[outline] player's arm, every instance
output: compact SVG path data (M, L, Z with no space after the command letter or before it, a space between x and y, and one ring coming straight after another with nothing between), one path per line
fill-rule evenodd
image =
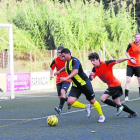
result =
M66 77L60 77L61 82L62 81L65 81L72 78L73 77L77 74L78 74L78 69L73 69L73 70L70 75L69 75Z
M52 80L53 76L53 74L55 66L55 59L54 59L51 64L50 67L51 68L50 71L50 80Z
M51 69L50 70L50 80L52 80L53 76L53 71L55 70Z
M131 58L131 59L128 60L130 60L132 64L136 64L136 59L134 57L132 60L131 56L129 55L129 51L133 51L131 49L131 44L129 44L126 50L125 55L128 57L126 58Z
M91 82L94 78L93 75L95 73L91 72L90 71L89 78Z
M119 63L123 62L127 60L131 60L130 61L134 60L135 62L135 58L134 57L130 57L128 58L124 58L118 59L116 60L116 64Z
M63 68L58 71L54 73L54 77L55 76L59 74L64 71L65 71L65 65Z

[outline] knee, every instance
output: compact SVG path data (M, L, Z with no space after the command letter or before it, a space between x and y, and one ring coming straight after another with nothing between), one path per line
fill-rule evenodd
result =
M101 96L101 101L104 103L106 99L105 98Z
M132 79L127 79L126 82L126 84L129 84L131 80Z
M138 82L140 85L140 78L138 78Z
M61 89L61 97L65 98L66 96L66 91L63 89Z
M68 99L67 103L70 105L71 105L75 102L72 100Z

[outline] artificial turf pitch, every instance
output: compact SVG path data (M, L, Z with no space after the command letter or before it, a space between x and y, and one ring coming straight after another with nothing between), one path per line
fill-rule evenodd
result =
M132 139L139 140L140 136L139 129L140 131L140 116L139 118L140 110L140 100L138 99L139 95L138 96L138 91L131 91L129 97L131 101L122 103L126 105L130 108L134 110L138 113L138 116L134 118L126 118L127 113L123 112L117 117L116 114L117 109L106 105L101 103L100 98L103 92L96 90L95 92L96 96L96 100L100 102L103 112L107 120L103 123L98 123L98 115L94 108L90 109L92 113L90 118L87 118L86 113L84 109L72 108L69 111L67 108L67 104L65 104L61 115L58 116L54 110L54 106L58 106L59 102L56 92L44 93L29 95L26 98L22 96L16 98L12 100L0 100L0 104L2 107L0 110L0 139L3 140L75 140L94 140L92 139L101 140L132 140ZM57 115L59 121L57 126L53 127L48 126L46 120L49 115ZM88 102L83 94L78 100L83 103L88 104ZM122 102L124 99L124 94L121 98Z

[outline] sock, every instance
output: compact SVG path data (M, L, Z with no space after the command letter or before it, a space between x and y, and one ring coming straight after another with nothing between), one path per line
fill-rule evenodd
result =
M100 116L104 115L103 114L101 107L98 101L95 101L95 103L93 105L94 108L99 115Z
M68 99L68 97L66 97L65 101L69 100Z
M140 96L140 86L139 88L139 98Z
M117 108L121 106L121 105L116 104L115 102L109 99L107 99L103 102L106 104L110 106L116 107Z
M60 101L59 108L61 108L62 109L64 104L66 100L66 99L62 97L61 99L60 97Z
M123 111L128 112L126 113L134 114L135 112L128 108L126 105L122 104L124 107Z
M81 108L85 109L86 105L82 103L78 102L80 101L76 101L70 106L77 108Z
M125 97L128 96L129 90L125 89Z

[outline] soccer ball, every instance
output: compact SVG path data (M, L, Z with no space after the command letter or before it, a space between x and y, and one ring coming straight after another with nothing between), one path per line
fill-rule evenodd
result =
M58 123L58 118L56 116L52 115L48 117L47 120L47 124L50 126L56 126Z

